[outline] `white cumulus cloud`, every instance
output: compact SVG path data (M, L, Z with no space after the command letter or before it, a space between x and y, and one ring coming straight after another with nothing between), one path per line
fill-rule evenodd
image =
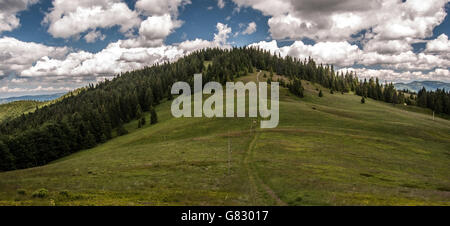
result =
M179 8L192 3L191 2L190 0L138 0L135 6L137 10L148 16L161 15L170 14L175 17L177 17Z
M94 30L90 32L84 36L85 41L88 43L93 43L98 40L103 40L107 37L99 31Z
M249 23L246 29L242 33L242 34L246 35L244 34L249 35L255 33L257 29L257 26L255 22L250 22L252 23Z
M428 42L426 46L426 52L443 53L450 53L450 42L447 35L446 34L442 34L435 39Z
M4 31L11 31L16 28L20 26L20 21L18 17L17 16L18 13L25 10L30 6L36 3L37 3L38 0L4 0L0 1L0 33Z
M190 52L208 47L221 47L225 48L229 47L227 43L228 34L231 33L231 28L224 24L218 23L216 27L217 29L214 40L210 41L198 39L183 42L177 45L163 45L155 47L131 46L125 45L131 40L120 40L110 44L103 50L95 54L83 51L73 52L69 54L64 58L55 58L47 56L39 57L33 66L28 65L28 68L18 71L20 76L24 77L33 78L60 79L72 80L76 81L86 79L92 79L92 75L98 80L124 72L138 69L158 63L177 60L179 58ZM151 38L157 38L165 36L165 33L160 36L156 36Z
M167 14L160 16L151 16L141 23L139 30L139 37L125 41L123 44L124 47L154 47L163 45L165 38L170 34L177 28L178 28L182 25L181 21L172 19L171 15Z
M217 3L219 8L221 8L221 9L225 7L225 1L223 0L218 0Z
M376 7L376 3L370 2L353 1L345 0L342 1L328 0L321 1L307 0L233 0L240 7L251 7L260 11L264 14L271 17L268 22L273 39L283 39L288 38L292 39L309 38L316 40L324 40L339 41L364 28L366 22L361 17L372 7Z
M274 40L270 42L262 41L249 46L258 47L261 49L269 50L270 52L284 56L288 55L300 59L304 59L310 57L314 58L318 63L333 64L340 66L349 66L359 61L360 56L362 52L356 45L352 45L347 42L320 42L313 45L307 45L300 41L295 41L291 46L278 47L277 41Z
M62 58L66 55L69 50L67 47L52 47L46 46L42 44L31 42L23 42L14 38L10 37L4 37L0 39L0 73L5 74L19 72L23 70L32 66L35 62L43 57L48 56L52 57L57 59Z
M450 71L447 69L438 68L434 70L426 72L418 71L397 71L389 69L379 69L357 68L343 68L337 71L342 72L353 72L361 79L368 79L376 77L380 79L380 82L400 82L423 81L439 81L450 82Z
M109 28L115 26L120 26L120 31L124 33L135 27L139 26L141 21L137 12L130 10L126 4L117 0L81 0L77 1L67 0L53 0L53 7L49 13L47 13L44 19L44 24L48 24L48 31L53 37L62 38L67 38L76 36L91 29L94 30L97 28Z

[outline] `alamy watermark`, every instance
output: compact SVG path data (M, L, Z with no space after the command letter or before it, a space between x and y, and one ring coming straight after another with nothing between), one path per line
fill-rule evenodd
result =
M254 82L249 82L245 84L241 82L226 82L226 96L224 97L222 85L217 82L207 82L203 88L202 74L194 74L194 93L192 96L191 88L189 84L185 82L177 82L172 86L171 93L175 95L181 94L172 102L171 111L173 116L177 118L184 117L206 117L210 118L215 117L219 118L224 117L224 109L226 110L225 117L231 118L236 117L246 117L246 105L248 108L248 117L253 118L261 117L260 128L277 128L279 121L279 82L271 82L270 109L268 107L268 86L267 82L260 82L257 84ZM211 95L203 103L203 94L207 95ZM246 94L248 91L248 106L246 101ZM192 101L194 105L193 109L194 113L192 116ZM224 100L225 98L226 106L224 107ZM235 106L237 110L235 113Z

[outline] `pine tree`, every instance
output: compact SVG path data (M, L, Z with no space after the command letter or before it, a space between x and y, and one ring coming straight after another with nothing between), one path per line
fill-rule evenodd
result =
M84 148L90 148L95 147L96 143L96 140L93 134L89 131L88 131L84 139Z
M141 126L144 126L146 124L146 120L144 116L140 119Z
M427 107L428 105L428 94L424 86L418 93L417 99L418 97L417 104L421 107Z
M141 106L138 104L136 108L136 114L135 112L136 118L136 119L140 120L142 118L143 114Z
M123 123L121 121L119 125L118 124L117 132L118 136L122 136L128 134L128 132L124 127Z
M303 90L304 92L304 88L302 86L301 80L296 78L295 78L293 82L289 85L288 89L289 87L290 92L299 97L303 98L304 97Z
M152 125L157 123L158 121L157 114L153 106L152 108L151 106L150 111L151 116L150 121Z
M322 90L320 90L318 95L319 97L323 97L323 93Z
M15 168L14 163L14 157L10 152L7 145L5 145L1 140L0 143L0 171L4 171L13 169Z
M365 104L365 98L363 96L361 99L361 103L364 104Z
M393 92L393 97L392 102L394 105L399 103L399 100L398 95L396 91Z

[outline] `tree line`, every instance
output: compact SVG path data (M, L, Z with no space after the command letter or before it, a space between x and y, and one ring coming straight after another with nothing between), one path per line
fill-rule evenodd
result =
M370 98L381 101L394 104L402 104L413 105L425 108L429 108L438 114L450 114L450 92L445 91L445 89L438 89L435 91L427 91L424 86L417 94L408 90L396 90L393 84L391 83L380 84L378 78L370 78L368 82L365 78L363 82L360 82L355 91L356 94L365 98Z
M438 89L435 91L427 91L424 86L418 93L417 96L417 105L421 107L428 108L439 114L442 113L446 114L450 114L450 92L446 92L445 89Z

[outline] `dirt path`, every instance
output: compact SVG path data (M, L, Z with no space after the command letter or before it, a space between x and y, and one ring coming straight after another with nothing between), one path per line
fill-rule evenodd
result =
M251 191L252 204L255 204L256 200L255 194L256 195L258 189L258 185L275 201L278 206L287 206L287 204L278 197L275 192L260 179L257 174L253 169L250 163L250 158L252 157L253 153L259 134L259 133L254 132L253 138L248 148L247 153L244 160L245 167L247 170L251 187Z

